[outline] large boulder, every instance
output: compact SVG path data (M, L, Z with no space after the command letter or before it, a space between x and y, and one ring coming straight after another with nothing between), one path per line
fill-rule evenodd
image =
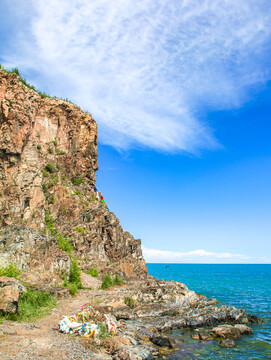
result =
M231 325L224 324L226 325L220 325L212 329L211 334L212 336L216 337L220 337L226 339L235 339L240 337L241 335L241 333L239 329Z
M16 279L14 278L10 278L5 276L1 276L3 277L0 277L0 310L3 314L10 313L17 313L18 311L18 305L21 294L27 292L26 288Z
M166 336L158 335L154 335L150 337L151 342L158 346L163 347L173 348L174 344L175 343L173 339Z
M249 327L243 324L236 324L234 327L238 329L240 331L241 335L246 334L252 334L253 332L253 330Z

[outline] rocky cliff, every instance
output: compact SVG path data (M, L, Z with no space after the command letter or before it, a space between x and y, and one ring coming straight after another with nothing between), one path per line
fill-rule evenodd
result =
M106 272L117 273L128 279L148 277L148 273L141 249L141 242L122 229L116 216L108 210L107 206L98 200L94 191L98 166L97 125L91 114L83 111L70 102L46 96L37 92L27 84L15 73L10 73L0 69L0 225L1 229L0 242L0 265L14 260L25 270L34 269L40 274L45 271L52 275L68 270L70 264L65 249L71 249L81 268L86 270L93 266L97 267L100 274Z

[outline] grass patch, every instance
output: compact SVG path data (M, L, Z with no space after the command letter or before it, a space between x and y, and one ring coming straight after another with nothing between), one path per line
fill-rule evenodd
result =
M20 274L21 274L21 269L20 271L15 263L9 263L8 265L4 267L0 267L0 276L12 277L18 279Z
M66 287L69 288L69 291L72 296L75 296L76 295L78 291L78 286L74 283L69 283L71 282L67 283Z
M100 331L98 337L99 339L103 340L107 338L110 334L109 335L108 329L105 323L101 322L98 323Z
M65 151L61 150L57 148L56 147L55 151L57 155L65 155L66 154Z
M75 185L77 186L83 183L84 183L84 179L80 176L74 176L71 178L71 182Z
M58 174L52 174L51 173L50 178L46 185L47 186L47 190L48 189L55 186L56 185L57 185L59 179L58 178Z
M89 231L80 227L76 227L75 226L74 231L76 231L83 234L88 232Z
M14 73L18 75L19 77L20 75L19 70L16 66L16 68L12 68L11 73Z
M53 164L51 163L49 163L44 166L46 167L44 167L47 172L51 173L55 172L55 168Z
M39 143L37 146L37 150L41 150L41 145Z
M74 283L80 287L81 285L82 287L81 282L80 273L81 271L76 261L76 260L73 259L71 262L70 272L69 277L69 282Z
M46 184L42 183L42 188L45 198L46 202L48 202L48 204L53 204L54 202L54 195L49 193L47 189L55 185L50 181Z
M71 254L72 250L74 250L73 246L70 243L68 238L59 233L54 236L56 237L59 248L69 254Z
M27 293L22 294L19 304L19 314L8 314L4 317L9 320L22 321L32 321L39 318L46 316L50 311L53 308L57 305L55 298L51 296L49 292L45 292L33 290L28 289Z
M49 210L46 210L45 213L45 222L47 227L53 236L57 233L56 232L54 229L53 219L51 215L50 214Z
M133 308L136 306L136 300L135 300L130 297L125 297L124 299L124 303L129 307L132 309Z
M90 275L96 278L98 276L98 272L97 268L93 267L89 270L86 270L85 273Z
M113 277L112 278L110 274L106 274L103 279L101 287L101 289L106 289L116 285L122 285L124 283L123 279L122 279L117 275L116 275Z
M50 96L47 94L47 93L39 91L36 92L42 97L40 98L45 98Z
M71 258L72 262L70 269L70 272L68 280L64 275L62 278L64 282L63 286L69 288L70 294L73 296L75 296L78 291L78 289L82 289L83 287L81 282L81 278L80 273L81 271L77 264L76 260Z

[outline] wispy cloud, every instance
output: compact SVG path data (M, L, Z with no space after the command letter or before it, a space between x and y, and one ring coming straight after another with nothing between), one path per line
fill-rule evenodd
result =
M202 249L195 250L187 252L180 252L166 251L146 248L145 246L142 246L143 253L146 261L149 262L163 262L176 263L181 262L186 263L190 262L207 263L216 262L221 263L225 263L238 262L251 259L247 256L242 254L234 254L227 252L218 253L214 252L210 252Z
M27 22L27 30L19 24L17 35L10 43L14 43L12 56L1 50L7 64L16 65L20 64L25 71L31 69L40 74L38 86L48 88L52 94L63 94L79 102L81 106L90 109L99 123L101 140L105 143L121 148L142 145L165 151L191 151L203 147L217 147L218 143L211 130L203 121L204 111L237 107L246 100L250 89L270 79L270 61L271 8L268 0L188 0L178 1L150 0L81 1L61 0L32 0L32 16ZM24 7L30 8L30 1L12 1L13 9L26 17Z

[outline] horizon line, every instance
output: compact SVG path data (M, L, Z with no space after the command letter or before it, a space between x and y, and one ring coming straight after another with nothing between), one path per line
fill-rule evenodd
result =
M146 264L164 264L181 265L271 265L271 261L270 263L183 263L177 262L179 263L165 262L146 262Z

